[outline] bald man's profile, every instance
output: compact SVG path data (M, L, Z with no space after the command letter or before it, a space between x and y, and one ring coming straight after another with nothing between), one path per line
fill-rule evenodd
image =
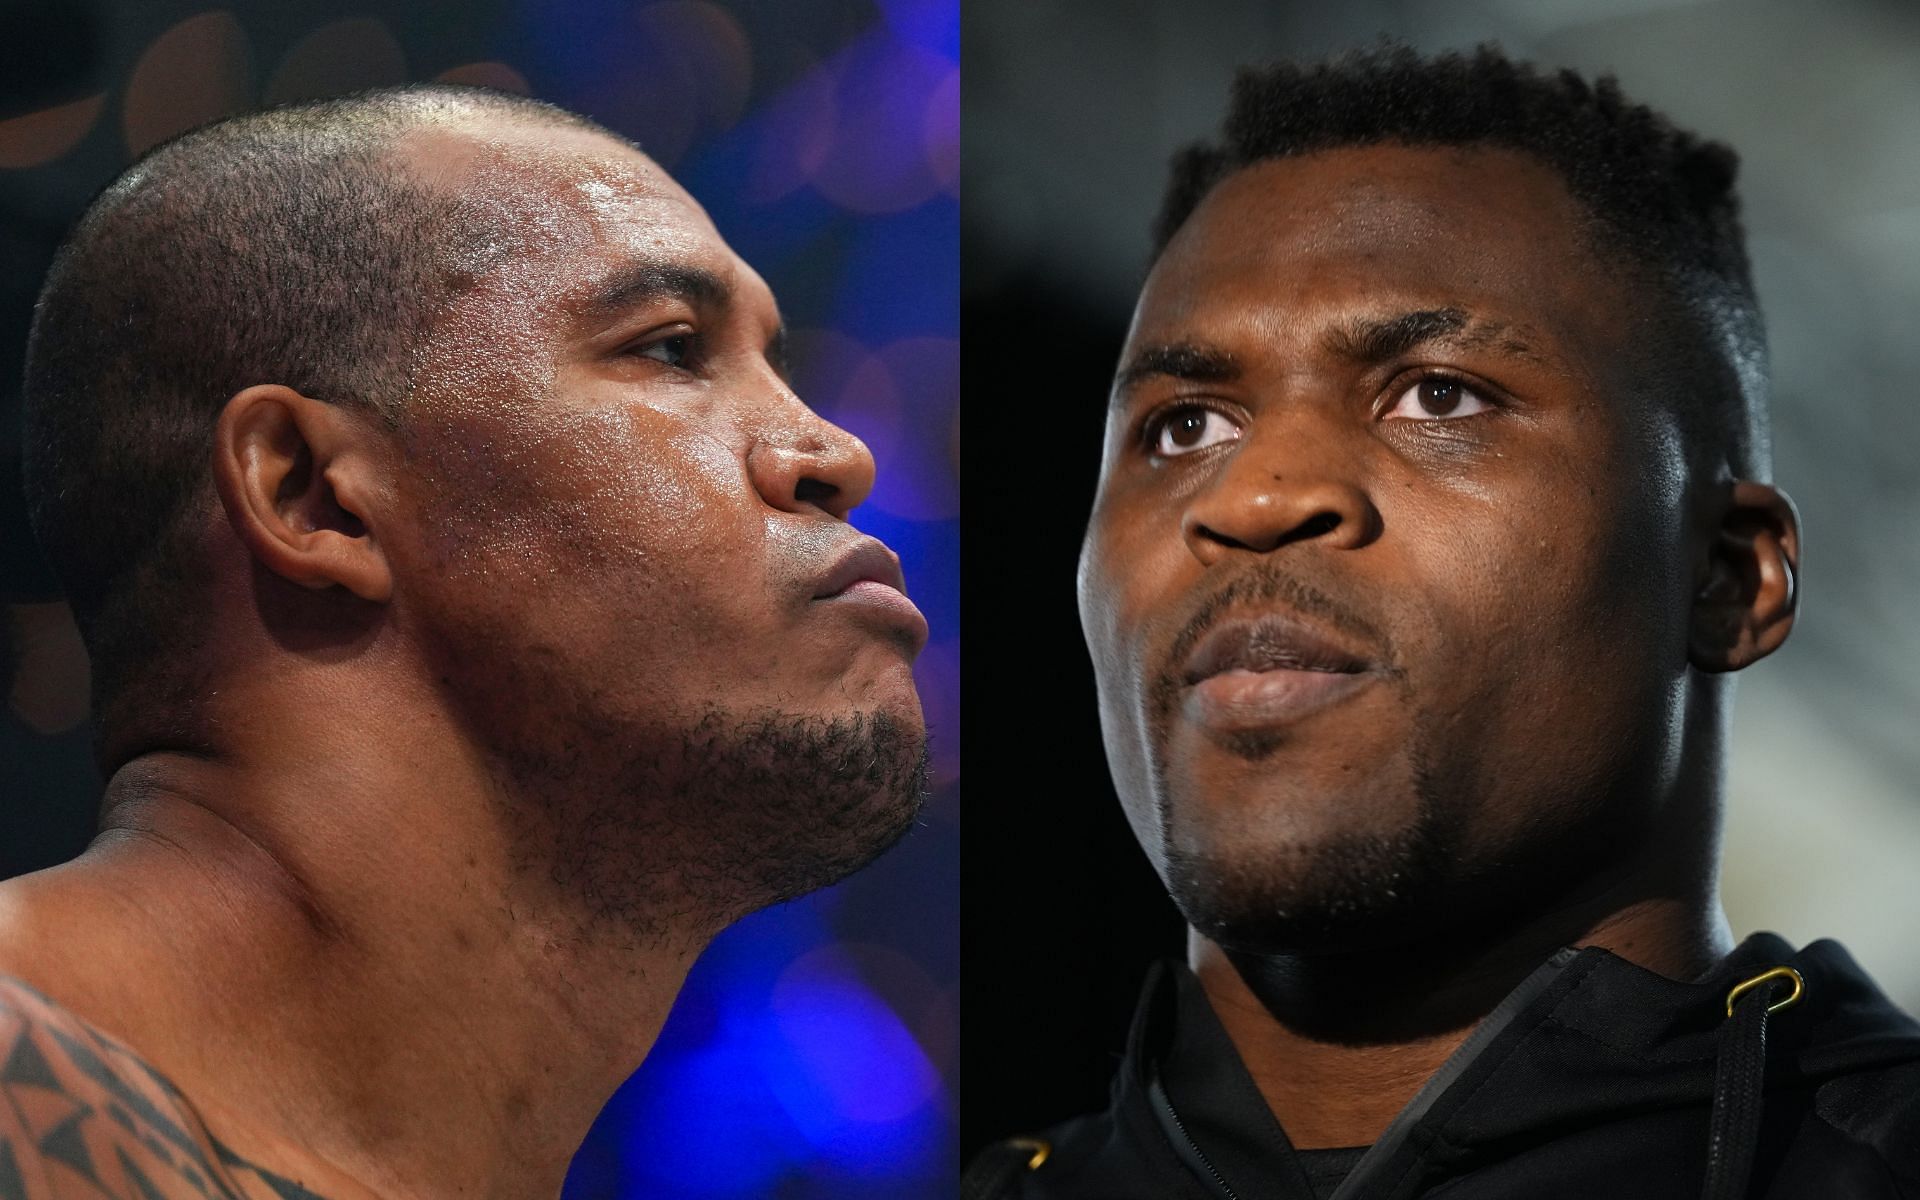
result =
M94 202L53 266L35 315L26 386L28 492L36 531L68 594L92 655L103 795L100 836L78 860L0 885L0 1197L553 1196L594 1116L650 1047L691 962L716 932L746 913L834 882L872 860L908 828L924 793L924 728L910 668L927 635L890 551L845 522L874 479L867 448L808 409L785 380L782 322L769 289L666 173L619 136L543 103L472 89L429 86L384 91L242 116L154 150Z

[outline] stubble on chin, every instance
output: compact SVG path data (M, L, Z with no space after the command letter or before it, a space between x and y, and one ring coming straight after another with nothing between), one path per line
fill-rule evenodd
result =
M925 734L918 722L883 710L827 718L774 714L735 714L715 707L674 726L625 739L625 752L610 773L595 772L583 762L539 764L546 787L523 788L518 824L524 831L521 871L544 877L593 933L641 945L696 944L753 911L832 885L871 863L910 831L927 796L928 762ZM588 790L577 786L597 774L602 785Z
M1183 800L1208 782L1169 774L1167 740L1158 737L1152 757L1154 815L1159 824L1162 880L1189 926L1227 950L1266 955L1326 953L1391 943L1425 926L1433 914L1426 911L1446 887L1468 803L1467 783L1436 767L1417 729L1397 769L1384 769L1365 781L1342 782L1354 794L1315 800L1358 811L1409 813L1389 827L1308 833L1289 838L1280 823L1260 822L1255 813L1242 828L1223 828L1237 807L1286 802L1284 798L1243 797L1228 805ZM1246 765L1276 772L1286 771L1284 739L1256 739L1239 756ZM1388 788L1402 797L1391 804L1368 791ZM1214 751L1236 752L1233 744L1215 744Z
M1418 899L1421 883L1430 877L1431 839L1424 824L1392 834L1347 836L1310 844L1214 847L1209 853L1168 847L1163 873L1170 894L1189 926L1226 949L1255 954L1289 954L1322 952L1373 940L1376 929L1396 922Z

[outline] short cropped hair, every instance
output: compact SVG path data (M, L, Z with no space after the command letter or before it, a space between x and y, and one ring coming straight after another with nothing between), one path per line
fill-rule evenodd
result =
M1741 478L1767 477L1766 344L1734 188L1738 161L1733 149L1677 128L1665 117L1625 98L1611 75L1590 82L1569 69L1549 73L1509 59L1495 46L1424 58L1408 46L1390 43L1311 65L1283 63L1240 71L1232 88L1230 107L1219 141L1194 144L1178 152L1153 234L1156 257L1221 180L1254 163L1336 149L1390 143L1418 146L1495 146L1530 154L1557 171L1594 223L1595 247L1648 270L1682 320L1673 342L1680 421L1700 462L1722 457Z
M457 200L413 180L388 157L399 137L435 117L472 112L608 132L584 118L518 95L450 85L414 85L283 107L210 124L153 149L95 199L60 250L40 294L30 335L24 393L24 475L32 524L90 647L97 711L104 711L123 688L197 634L189 617L197 606L191 513L211 495L211 432L226 401L249 385L279 383L328 402L361 407L397 427L412 389L415 357L454 285L450 242L474 222Z

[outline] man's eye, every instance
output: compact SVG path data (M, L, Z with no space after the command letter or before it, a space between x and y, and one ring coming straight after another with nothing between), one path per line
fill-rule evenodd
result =
M689 333L660 339L635 348L634 352L637 356L651 358L677 368L685 368L696 349L696 335Z
M1487 411L1494 406L1460 380L1444 376L1426 376L1408 387L1399 397L1393 407L1382 415L1382 419L1398 419L1433 421L1461 418Z
M1172 457L1190 453L1240 438L1241 430L1230 418L1214 410L1198 407L1186 407L1177 409L1157 420L1152 431L1153 453L1161 457Z

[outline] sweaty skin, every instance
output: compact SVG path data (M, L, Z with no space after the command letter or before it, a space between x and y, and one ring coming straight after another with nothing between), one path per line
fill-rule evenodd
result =
M459 111L458 105L403 139L394 166L458 194L470 218L446 266L462 283L417 360L407 419L395 431L370 414L262 380L229 400L213 437L214 490L203 517L210 627L189 705L108 731L104 832L77 861L0 885L0 968L137 1055L113 1060L126 1079L156 1072L192 1104L210 1136L242 1162L322 1197L553 1197L594 1116L647 1053L691 962L715 932L747 911L830 882L867 861L907 829L919 801L924 729L910 671L926 625L898 591L893 556L844 522L873 484L867 448L810 411L783 378L781 320L765 283L726 246L696 203L644 155L592 132ZM34 1144L0 1124L0 1153L34 1154ZM15 993L6 1020L50 1020Z
M1790 628L1797 533L1785 496L1690 451L1676 418L1662 324L1669 314L1640 270L1600 250L1590 220L1551 168L1515 151L1384 145L1257 163L1223 180L1169 244L1143 290L1113 393L1100 488L1081 560L1080 597L1111 765L1130 823L1191 925L1190 962L1283 1129L1301 1149L1368 1145L1497 1000L1562 944L1596 944L1676 979L1697 976L1732 945L1714 888L1726 698L1722 675L1772 651Z

